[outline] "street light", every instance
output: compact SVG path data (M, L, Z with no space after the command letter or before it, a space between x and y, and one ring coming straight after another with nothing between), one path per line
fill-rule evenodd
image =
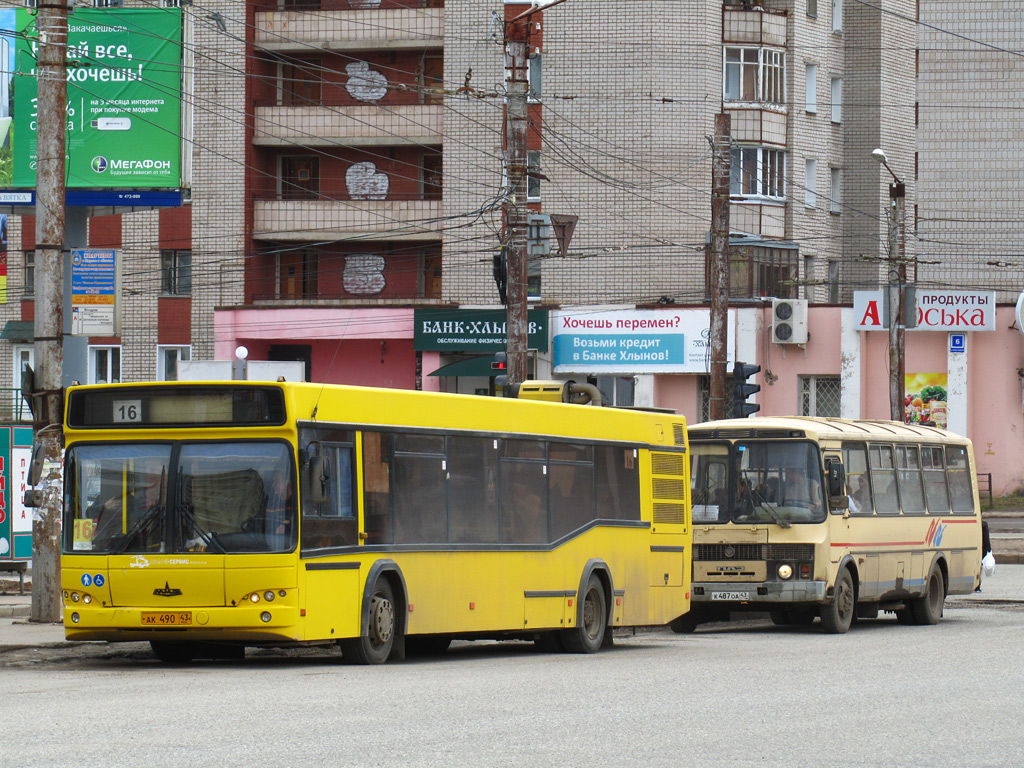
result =
M904 389L905 343L904 311L906 280L906 267L903 255L905 239L905 184L893 171L887 161L886 153L879 147L870 153L890 174L893 180L888 187L891 204L888 237L888 277L889 351L889 372L890 416L893 421L905 421Z

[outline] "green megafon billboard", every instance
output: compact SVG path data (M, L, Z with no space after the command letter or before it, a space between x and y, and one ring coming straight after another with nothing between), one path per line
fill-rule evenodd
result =
M181 97L182 17L180 8L149 8L141 9L77 9L68 19L67 78L67 162L66 185L70 188L176 188L181 184ZM3 50L3 112L0 116L0 133L9 130L11 136L0 139L0 186L33 188L36 183L37 129L36 58L40 39L33 10L0 11L0 34L5 32Z

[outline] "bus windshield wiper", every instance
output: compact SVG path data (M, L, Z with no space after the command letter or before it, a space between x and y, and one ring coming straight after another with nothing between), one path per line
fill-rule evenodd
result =
M215 546L218 551L226 554L226 550L213 533L208 532L203 526L199 524L194 511L190 510L184 504L180 504L178 510L183 520L189 523L193 529L193 533L198 535L193 537L194 540L203 544L208 547Z
M771 503L757 490L753 489L751 492L752 496L759 500L758 506L765 510L771 519L782 528L787 528L791 527L791 523L779 517Z
M121 541L111 551L112 554L120 554L124 552L139 533L141 533L147 525L160 515L164 510L163 505L157 505L148 509L144 513L128 531L123 537Z

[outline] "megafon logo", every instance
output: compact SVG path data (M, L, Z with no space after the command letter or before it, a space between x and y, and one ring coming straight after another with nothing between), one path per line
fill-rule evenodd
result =
M102 156L95 156L91 162L91 167L94 172L98 173L102 173L106 171L108 167L108 159Z

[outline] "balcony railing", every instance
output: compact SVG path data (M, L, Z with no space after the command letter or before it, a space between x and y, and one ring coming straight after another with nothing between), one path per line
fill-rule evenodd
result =
M376 10L370 24L365 10L320 10L304 7L300 9L257 13L254 44L259 48L271 51L293 51L309 53L311 47L340 51L344 50L405 49L442 48L444 39L444 9L439 7L391 8Z
M23 397L20 388L0 388L0 423L10 423L14 422L31 423L33 418L27 403Z
M265 146L385 146L411 144L442 144L444 124L444 107L439 104L375 106L257 106L253 143Z
M253 238L289 241L366 240L439 241L444 226L442 199L424 199L423 195L394 196L389 194L389 199L381 200L337 199L264 199L257 196L253 201Z

